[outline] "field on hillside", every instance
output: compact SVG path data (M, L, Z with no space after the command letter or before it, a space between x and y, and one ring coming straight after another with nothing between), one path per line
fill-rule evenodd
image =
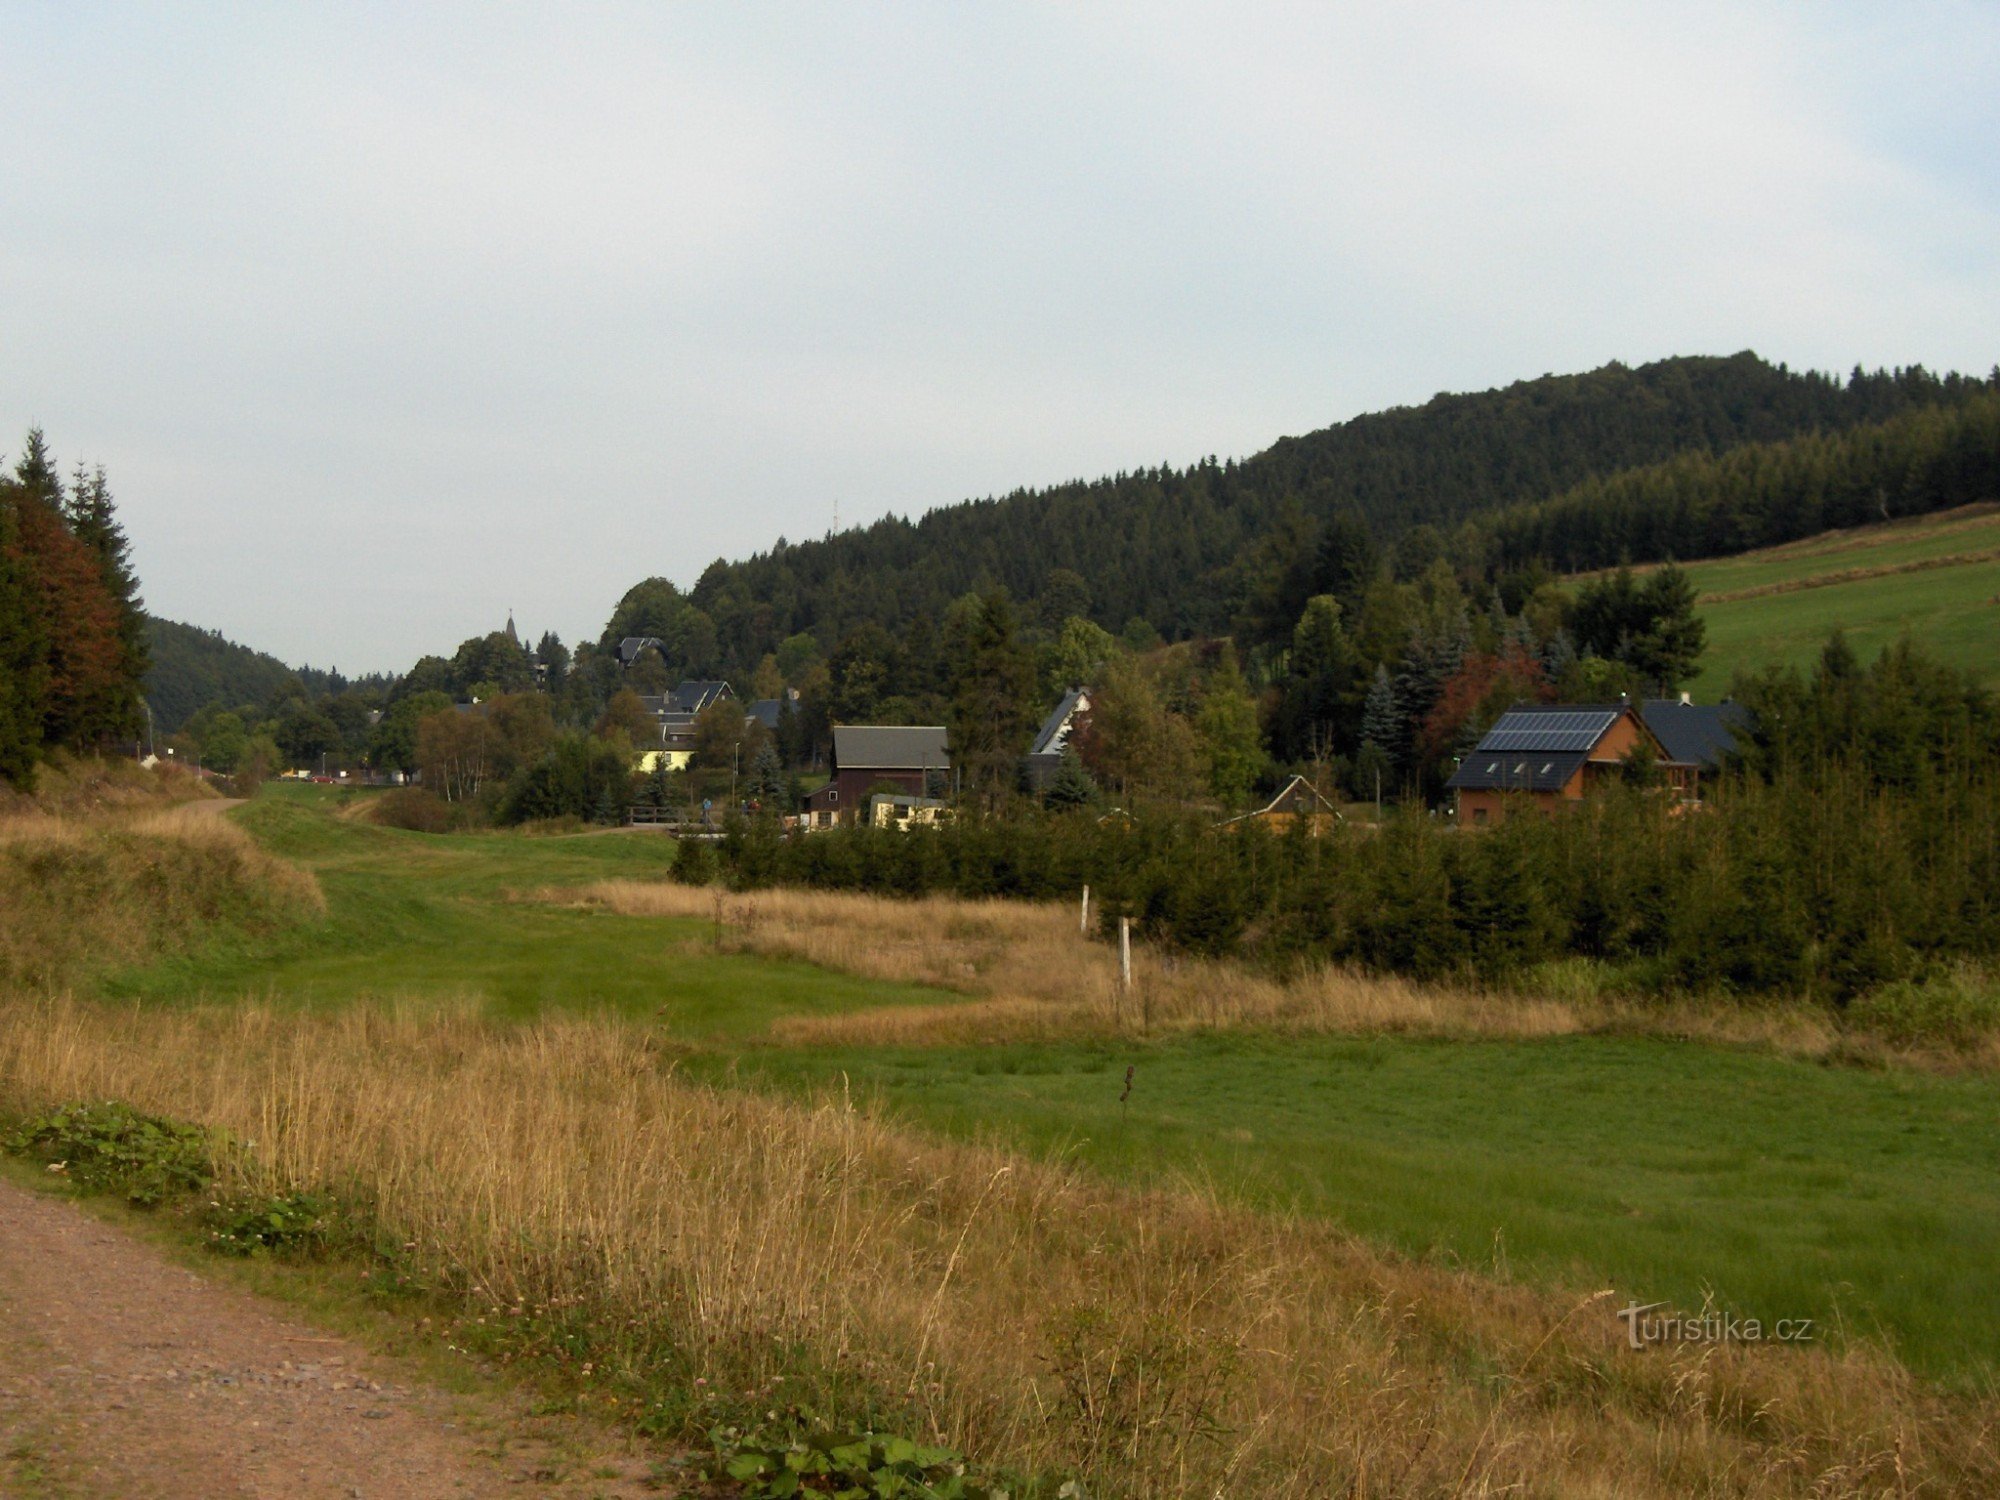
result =
M1811 1023L1753 1016L1738 1028L1327 975L1285 983L1141 952L1142 1000L1114 996L1108 949L1079 935L1074 910L994 903L694 890L663 884L674 846L654 833L417 835L368 823L354 794L287 786L229 815L270 856L296 862L325 900L288 922L233 923L112 973L85 1002L0 997L0 1112L110 1096L259 1143L232 1171L258 1185L347 1185L406 1274L470 1300L459 1342L592 1364L604 1396L697 1436L717 1408L689 1404L695 1379L880 1419L1038 1474L1087 1473L1093 1495L1579 1492L1629 1494L1960 1493L1999 1481L2000 1280L1986 1248L2000 1238L2000 1075L1985 1067L1842 1066ZM1627 1349L1615 1308L1659 1301L1746 1318L1815 1320L1810 1343Z
M1825 535L1758 552L1688 564L1709 633L1701 673L1690 687L1699 701L1713 701L1724 694L1735 671L1774 665L1808 666L1837 626L1866 660L1906 633L1935 654L1993 684L2000 684L2000 505L1984 505Z

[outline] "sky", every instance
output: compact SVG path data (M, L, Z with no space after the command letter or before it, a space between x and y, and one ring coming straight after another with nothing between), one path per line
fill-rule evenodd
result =
M393 671L514 617L524 632L595 638L626 587L653 574L690 587L708 562L958 500L1207 455L1239 456L1360 413L1553 372L1749 348L1795 367L1991 370L2000 358L2000 10L1991 4L1011 4L133 4L0 0L0 453L39 424L60 460L106 466L151 607L302 664Z

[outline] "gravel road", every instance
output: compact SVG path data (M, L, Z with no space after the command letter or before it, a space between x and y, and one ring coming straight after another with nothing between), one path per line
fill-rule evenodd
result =
M240 1290L198 1275L69 1202L0 1181L0 1495L185 1500L286 1497L382 1500L538 1495L627 1497L674 1495L678 1488L656 1478L656 1460L608 1436L549 1419L531 1419L519 1407L427 1389L398 1366Z

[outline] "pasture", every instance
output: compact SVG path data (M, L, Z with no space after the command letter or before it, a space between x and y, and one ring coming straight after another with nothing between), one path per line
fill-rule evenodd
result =
M1983 505L1824 535L1737 556L1690 563L1686 567L1701 597L1698 609L1708 628L1707 647L1691 690L1700 702L1722 697L1736 671L1776 665L1808 666L1837 626L1865 661L1906 633L1944 660L1994 685L2000 680L2000 506Z

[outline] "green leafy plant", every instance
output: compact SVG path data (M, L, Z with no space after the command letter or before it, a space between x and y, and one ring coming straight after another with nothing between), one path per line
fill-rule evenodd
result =
M304 1192L295 1192L268 1197L228 1199L211 1204L206 1216L209 1232L208 1247L222 1253L251 1256L280 1252L296 1254L316 1250L326 1245L337 1205L326 1195Z
M118 1102L67 1105L28 1122L6 1138L7 1150L39 1161L85 1189L119 1192L133 1205L152 1209L171 1197L202 1191L215 1174L209 1134L201 1128L142 1114Z
M922 1446L900 1436L822 1429L786 1441L761 1430L746 1434L724 1426L710 1432L717 1459L713 1477L737 1480L753 1500L787 1500L794 1496L824 1496L842 1500L1008 1500L1008 1492L967 1474L962 1456L948 1449ZM1081 1492L1067 1485L1063 1493L1081 1500Z

